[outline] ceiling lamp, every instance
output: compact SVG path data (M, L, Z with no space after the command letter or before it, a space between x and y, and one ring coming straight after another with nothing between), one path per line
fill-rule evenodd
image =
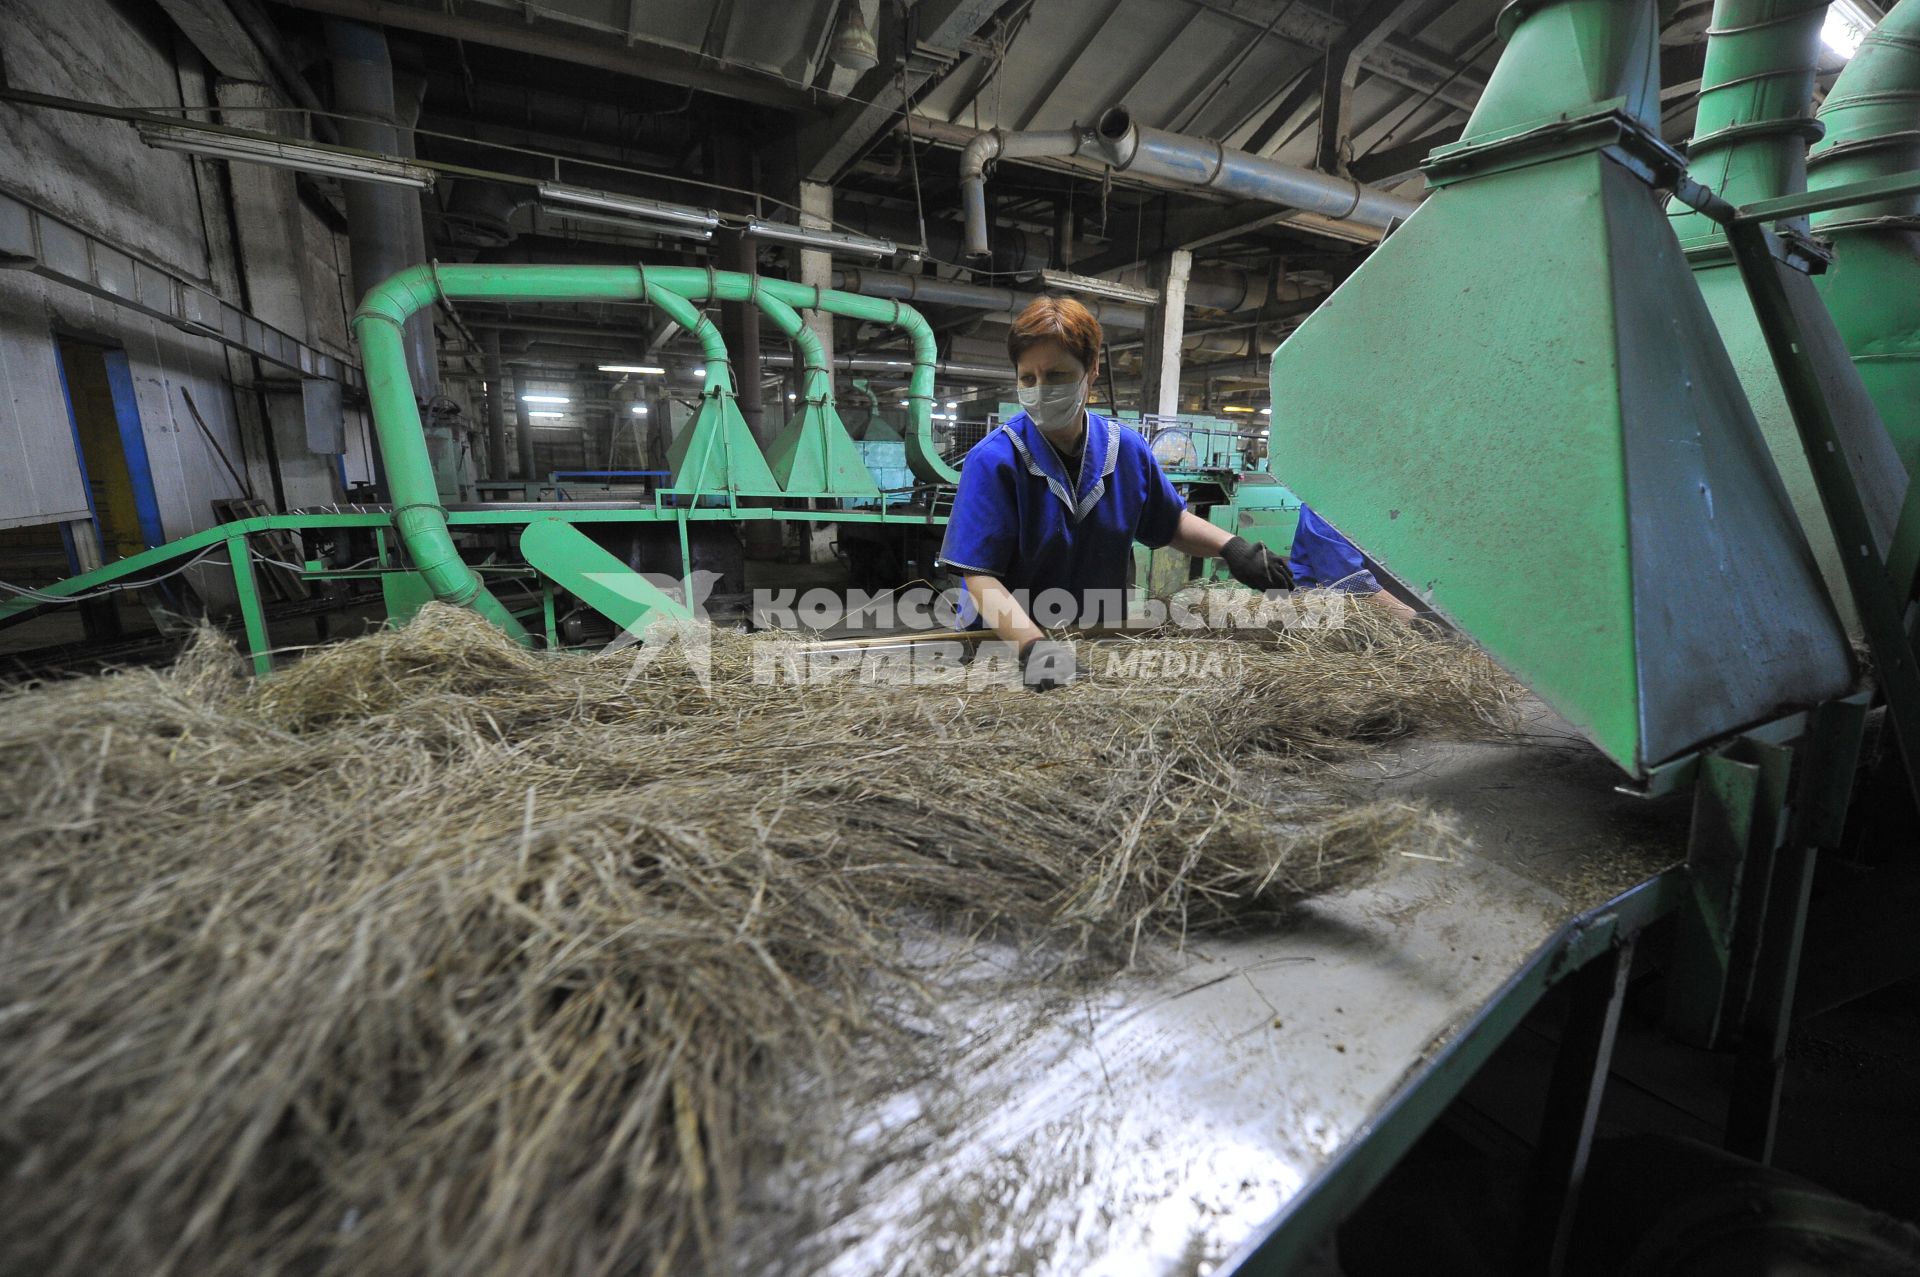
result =
M877 42L862 16L860 0L847 0L843 17L830 50L830 59L836 66L856 72L864 72L872 69L879 64Z
M351 150L187 124L141 121L135 125L142 142L151 147L237 161L245 161L339 178L430 189L436 176L432 168Z
M1040 281L1051 288L1134 303L1153 304L1160 300L1159 290L1131 286L1114 281L1061 270L1044 269L1039 272Z
M537 190L542 203L565 205L569 211L579 208L651 222L710 229L718 224L718 215L714 211L627 195L584 188L548 181L537 182Z
M830 253L837 252L877 257L893 255L898 249L892 240L845 232L805 228L755 218L748 221L746 232L749 236L779 241Z

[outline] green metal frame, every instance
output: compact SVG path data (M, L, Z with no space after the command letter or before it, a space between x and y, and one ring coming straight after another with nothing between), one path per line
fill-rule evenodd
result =
M269 673L272 663L265 609L255 575L251 537L267 532L363 529L373 533L381 569L332 572L321 570L306 573L313 579L381 579L391 615L407 616L432 594L418 568L401 568L393 560L391 539L398 522L393 512L381 510L258 516L218 525L35 590L38 597L16 597L0 603L0 623L110 585L137 589L140 575L204 553L224 550L233 577L247 653L257 673ZM917 510L805 510L739 506L671 507L658 504L631 508L511 508L444 511L448 528L506 528L552 522L563 525L629 523L669 524L677 527L683 556L687 554L687 529L690 524L717 522L788 521L884 524L927 528L944 525L944 517ZM520 569L482 569L475 574L514 573ZM514 628L526 633L516 614ZM550 602L551 582L544 582Z

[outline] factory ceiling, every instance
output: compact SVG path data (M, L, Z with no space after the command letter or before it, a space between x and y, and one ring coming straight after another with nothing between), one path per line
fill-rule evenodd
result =
M930 250L914 269L974 283L1018 284L935 251L959 213L958 149L983 129L1042 130L1089 124L1108 108L1125 104L1139 124L1210 139L1300 167L1332 170L1414 199L1424 187L1417 168L1429 150L1457 139L1499 53L1493 26L1504 0L915 0L541 0L228 0L269 19L309 81L297 91L327 97L322 22L343 17L385 25L399 64L415 66L425 83L417 150L424 157L789 219L803 179L833 184L836 220L856 230L886 225ZM1211 264L1267 272L1308 271L1335 283L1370 247L1369 237L1261 206L1109 171L1088 159L1004 161L993 175L998 225L1031 232L1041 252L1068 235L1073 269L1088 273L1130 267L1167 248L1192 247ZM436 251L452 259L490 252L502 260L598 259L635 251L630 235L523 204L510 211L514 242L479 248L440 193ZM1711 2L1690 0L1673 6L1662 41L1667 138L1683 146L1691 128ZM874 36L877 65L862 71L835 63L836 41L855 14ZM702 247L661 242L667 260L706 261ZM948 330L967 329L967 315L937 316ZM1843 64L1832 58L1822 89Z

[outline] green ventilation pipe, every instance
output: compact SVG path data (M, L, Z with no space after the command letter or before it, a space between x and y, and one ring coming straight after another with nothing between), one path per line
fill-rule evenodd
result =
M1736 207L1806 190L1807 146L1822 135L1811 109L1828 0L1717 0L1709 35L1696 129L1689 150L1689 175ZM1856 636L1861 629L1843 561L1779 375L1723 230L1709 218L1677 206L1672 223L1733 363L1842 620ZM1797 273L1782 279L1815 355L1821 360L1824 388L1836 411L1853 477L1884 553L1892 537L1906 474L1811 277ZM1804 217L1788 228L1807 231Z
M1688 146L1689 175L1736 206L1806 190L1806 149L1823 131L1811 114L1823 24L1830 0L1717 0L1712 16L1694 134ZM1715 222L1688 209L1672 223L1684 245L1725 238Z
M407 363L405 325L409 317L430 307L438 295L429 266L410 267L371 288L353 318L353 329L361 350L368 395L394 513L394 527L414 566L437 599L457 605L471 606L521 642L530 641L526 631L462 560L453 541L442 505Z
M829 491L858 496L877 496L878 490L835 411L831 374L821 341L784 296L805 296L798 304L819 309L822 296L831 299L836 295L786 281L734 273L692 271L682 268L644 268L649 285L663 285L692 300L753 301L795 346L802 371L802 409L773 445L775 481L783 488L819 492L807 484L787 481L797 465L810 474L817 467L820 483ZM819 449L824 455L795 457L796 448ZM927 424L930 433L932 376L929 371ZM891 317L892 305L880 303Z
M1645 121L1659 118L1658 13L1653 5L1635 0L1515 0L1499 14L1497 29L1508 44L1463 133L1463 142L1490 140L1553 121L1589 115L1598 104L1621 100L1621 110Z
M1920 473L1920 194L1814 216L1815 233L1831 241L1836 260L1816 282L1908 474ZM1828 132L1810 156L1809 183L1813 191L1920 169L1920 0L1902 0L1868 36L1827 97L1819 115Z
M734 293L742 300L775 301L901 328L914 343L914 364L909 393L913 429L908 450L917 475L929 482L957 482L957 472L939 457L933 446L931 418L937 350L933 330L916 310L899 303L829 291L779 280L755 279L736 273L687 268L519 265L426 265L406 269L371 289L354 315L353 328L361 349L375 429L388 477L396 530L414 564L438 600L473 607L522 640L527 633L460 558L438 496L421 420L406 367L402 334L406 320L443 297L536 300L645 300L659 308L703 343L709 394L732 392L731 364L719 332L686 297Z

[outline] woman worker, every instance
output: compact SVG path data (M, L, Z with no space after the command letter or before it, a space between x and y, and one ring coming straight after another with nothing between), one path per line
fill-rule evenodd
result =
M1040 691L1070 683L1076 672L1071 645L1047 641L1018 594L1051 625L1122 621L1135 541L1200 557L1221 557L1236 581L1260 591L1293 589L1294 584L1331 585L1378 597L1395 609L1412 614L1384 593L1349 542L1304 508L1290 562L1191 513L1163 473L1144 436L1085 409L1099 366L1102 335L1098 321L1077 300L1042 297L1028 305L1012 326L1007 343L1023 410L968 453L938 561L960 574L983 622L1019 652L1024 685Z

